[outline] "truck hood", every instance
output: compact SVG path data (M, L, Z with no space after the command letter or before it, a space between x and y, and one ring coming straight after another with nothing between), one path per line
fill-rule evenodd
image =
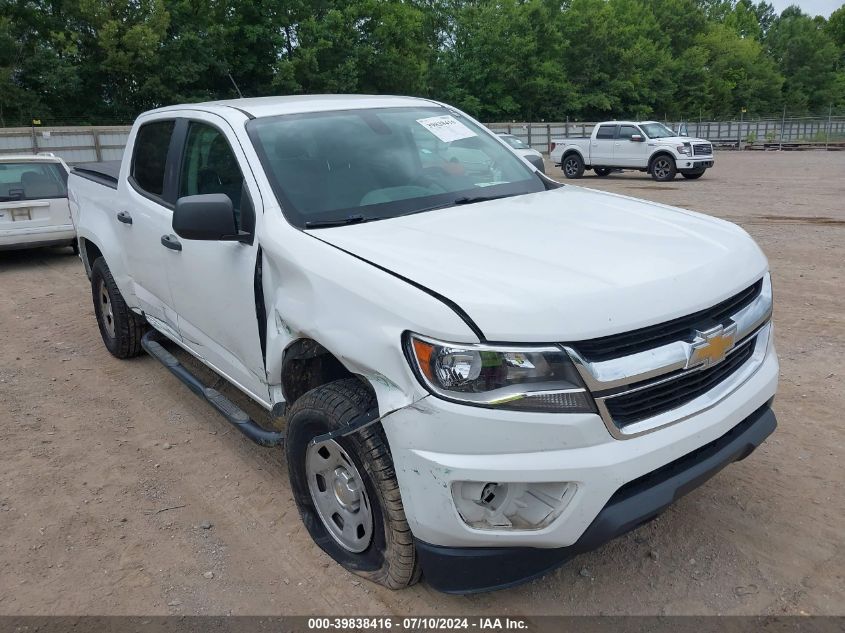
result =
M737 225L689 211L568 185L556 190L450 208L369 223L311 231L311 235L440 294L461 307L490 341L525 342L561 342L587 339L659 323L709 307L749 286L764 274L768 262L754 241Z
M696 144L706 144L711 145L710 141L703 139L690 137L676 136L674 137L667 137L648 139L648 143L652 143L662 145L666 145L677 146L685 143Z

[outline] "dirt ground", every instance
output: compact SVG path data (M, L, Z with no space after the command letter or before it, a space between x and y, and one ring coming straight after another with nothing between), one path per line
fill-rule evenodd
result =
M775 408L781 426L751 458L729 467L650 524L525 586L470 598L440 595L423 583L400 593L382 589L346 573L313 545L301 524L290 493L282 452L253 446L149 356L121 362L108 354L99 337L83 266L67 249L0 253L0 614L559 614L845 614L845 511L842 415L845 399L845 153L719 153L717 167L698 180L657 183L639 172L584 178L578 184L690 208L738 222L756 238L771 260L776 298L775 331L783 372Z

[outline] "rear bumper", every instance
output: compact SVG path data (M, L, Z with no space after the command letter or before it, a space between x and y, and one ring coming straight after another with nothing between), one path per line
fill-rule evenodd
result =
M658 469L629 482L616 491L587 529L573 545L552 549L520 547L443 547L417 540L416 545L424 576L431 587L447 593L472 593L506 588L542 575L581 553L594 549L656 517L672 503L706 481L727 465L745 458L776 429L776 418L770 407L770 403L766 403L719 438Z
M76 239L76 232L72 224L65 225L55 225L43 227L24 228L4 229L0 230L0 250L18 249L42 246L69 245Z

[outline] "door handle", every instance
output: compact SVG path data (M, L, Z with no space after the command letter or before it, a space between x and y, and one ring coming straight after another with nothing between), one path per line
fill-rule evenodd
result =
M181 251L183 247L175 235L170 234L168 235L163 235L160 240L162 245L169 249L176 251Z
M126 211L119 211L116 216L119 222L130 225L134 222L133 221L131 215Z

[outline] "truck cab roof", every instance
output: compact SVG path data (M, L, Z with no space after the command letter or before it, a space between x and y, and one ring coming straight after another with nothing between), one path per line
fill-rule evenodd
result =
M252 118L325 111L374 108L410 107L424 105L441 106L439 102L420 98L396 96L331 94L329 95L307 95L275 96L224 100L169 106L150 111L149 113L172 112L182 110L202 110L224 114L231 114L231 110L237 110Z

